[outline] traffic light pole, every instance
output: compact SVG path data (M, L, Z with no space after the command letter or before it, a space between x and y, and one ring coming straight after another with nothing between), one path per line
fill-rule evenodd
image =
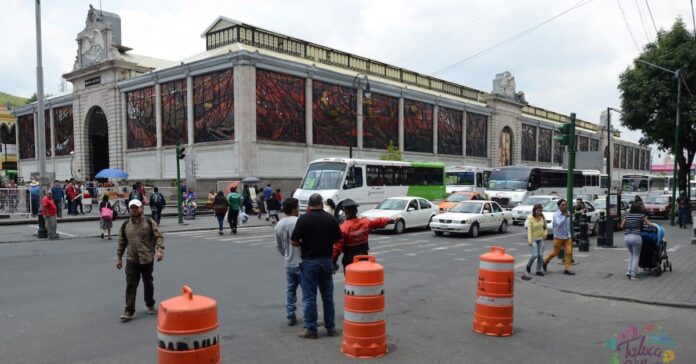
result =
M177 143L176 148L176 188L177 200L178 222L179 224L183 224L182 197L181 189L180 170L180 145L181 144Z
M573 195L574 179L575 157L575 132L576 114L571 112L570 119L571 126L569 129L570 131L568 140L569 142L567 146L568 150L567 180L567 190L568 208L570 212L570 227L574 226L573 223ZM571 231L571 237L573 236L574 230L573 228Z

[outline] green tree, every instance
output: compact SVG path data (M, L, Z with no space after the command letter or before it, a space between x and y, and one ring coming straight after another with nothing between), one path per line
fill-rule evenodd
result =
M30 98L26 100L26 103L27 105L37 101L37 94L35 93L34 92Z
M401 151L394 145L393 141L390 140L388 147L387 145L387 150L380 155L380 160L382 160L403 161L402 154L401 156Z
M696 154L696 100L692 93L696 84L696 40L681 19L677 19L670 31L659 31L656 41L648 44L632 65L621 74L619 88L622 98L621 105L622 109L621 124L631 130L642 130L643 135L639 142L644 145L656 144L660 150L674 154L679 167L678 187L681 192L686 191L688 171ZM660 69L638 62L638 60L651 63L670 70L682 69L682 96L680 100L680 150L675 150L674 139L676 120L677 83L674 76Z

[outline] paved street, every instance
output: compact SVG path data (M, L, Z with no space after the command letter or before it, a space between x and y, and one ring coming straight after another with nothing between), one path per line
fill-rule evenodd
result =
M617 274L608 278L617 287L645 287L652 290L654 285L672 283L679 271L689 269L677 257L695 251L696 246L682 244L673 256L675 272L631 282L621 278L626 252L618 249L608 252L593 249L586 257L576 252L578 276L568 277L560 274L561 268L553 263L549 265L550 275L527 282L518 279L515 290L515 335L510 338L495 338L478 335L471 331L479 255L493 245L502 245L522 267L529 254L522 227L511 227L507 234L483 234L477 239L462 237L434 237L431 231L415 230L402 235L379 233L371 236L372 252L385 267L389 354L379 361L418 363L426 362L575 363L608 362L612 351L605 347L605 341L627 326L656 323L675 341L677 362L693 362L696 358L696 348L690 345L696 320L693 309L659 306L597 298L562 292L555 288L581 286L596 273L583 273L593 269L592 256L615 260ZM115 241L76 237L68 240L0 244L0 324L0 340L3 344L3 363L153 363L156 359L156 317L145 315L140 288L135 321L123 324L117 318L122 313L125 282L124 273L114 268ZM301 340L295 336L301 327L286 327L283 308L285 279L282 259L275 249L270 226L244 227L237 236L219 236L216 231L187 230L165 233L165 260L155 266L155 298L159 301L179 294L181 284L189 284L195 292L215 298L218 302L223 361L228 363L309 362L349 362L340 352L341 339L322 336L316 341ZM341 327L343 274L334 276L338 327ZM616 245L623 244L617 233Z

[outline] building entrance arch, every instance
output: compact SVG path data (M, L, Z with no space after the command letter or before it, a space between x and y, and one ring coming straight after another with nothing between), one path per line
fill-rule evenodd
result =
M88 111L86 119L89 152L88 157L89 165L90 171L86 174L92 179L100 171L109 167L109 150L108 125L106 116L100 107L94 106Z

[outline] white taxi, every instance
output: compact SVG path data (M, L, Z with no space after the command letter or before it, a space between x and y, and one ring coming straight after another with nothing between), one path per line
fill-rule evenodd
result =
M531 196L529 197L519 205L513 208L511 212L513 215L513 225L524 224L528 216L531 215L533 206L539 204L543 206L552 201L557 201L562 197L551 195L538 195L536 196Z
M508 224L512 219L512 215L509 211L504 211L497 202L491 201L474 201L472 200L459 203L448 211L433 218L430 224L431 228L437 236L442 236L445 232L454 233L467 233L472 237L477 237L480 231L489 230L496 230L501 233L507 231Z

